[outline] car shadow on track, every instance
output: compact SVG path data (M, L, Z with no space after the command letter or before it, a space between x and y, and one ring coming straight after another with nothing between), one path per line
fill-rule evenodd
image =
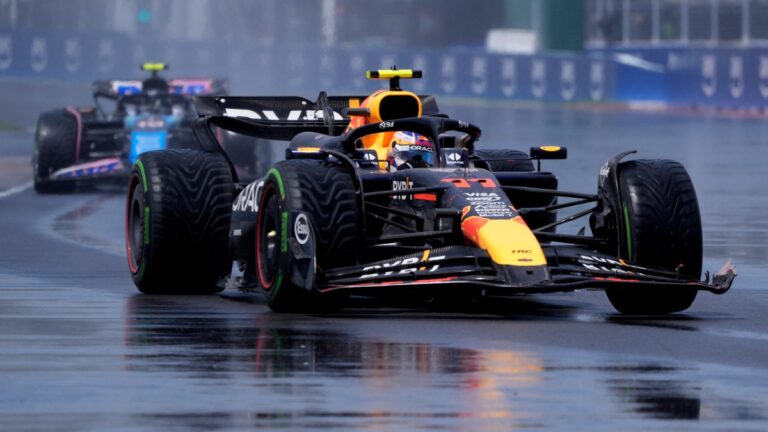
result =
M741 319L726 314L710 315L705 316L680 313L681 314L663 315L643 315L629 316L617 314L606 316L605 322L623 326L645 327L654 328L687 331L699 331L702 329L697 325L704 322L715 321L732 321Z
M260 293L244 293L228 290L216 297L222 301L215 309L226 308L227 303L237 303L239 312L251 308L259 315L266 314L287 319L303 317L337 319L371 319L392 320L403 319L416 320L527 321L560 321L601 322L625 326L638 326L688 331L698 331L697 323L736 319L727 315L699 315L687 314L627 316L616 313L608 305L595 304L570 295L549 295L486 299L480 302L467 299L402 299L348 298L338 310L326 312L282 313L270 311ZM178 298L137 295L134 301L144 305L176 303L176 308L183 310L189 307L194 310L202 303L206 303L206 296L195 296ZM190 298L195 306L190 306Z
M336 313L320 314L323 316L343 319L348 318L398 319L402 318L436 320L442 319L531 321L544 320L570 320L576 311L586 306L584 304L572 302L559 302L530 296L532 297L482 299L480 300L448 298L439 299L403 300L390 300L359 298L349 299L342 309Z

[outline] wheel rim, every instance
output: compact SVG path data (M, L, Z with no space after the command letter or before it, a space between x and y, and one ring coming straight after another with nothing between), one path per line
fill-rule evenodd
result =
M131 272L135 274L139 270L143 256L144 242L143 204L142 187L137 175L131 180L131 192L129 196L129 204L126 213L126 237L127 255Z
M257 270L260 283L265 290L269 290L273 287L278 270L280 255L280 248L281 236L279 228L280 226L280 212L278 198L274 184L268 182L263 191L259 206L258 220L257 225L257 243L256 247L257 255Z

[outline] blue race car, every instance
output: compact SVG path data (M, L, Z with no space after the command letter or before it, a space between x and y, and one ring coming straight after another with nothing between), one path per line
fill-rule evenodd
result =
M162 63L144 63L141 68L151 74L145 80L107 80L93 82L94 106L61 108L45 112L39 116L35 138L35 151L32 159L35 190L41 193L53 193L73 191L80 182L125 182L132 165L141 153L171 148L198 148L199 144L194 136L192 125L197 116L193 103L194 95L227 95L227 82L220 79L177 79L167 80L158 74L168 67ZM254 177L260 174L261 168L269 165L269 157L259 157L255 150L259 147L235 134L217 132L217 139L230 154L237 170L245 177Z

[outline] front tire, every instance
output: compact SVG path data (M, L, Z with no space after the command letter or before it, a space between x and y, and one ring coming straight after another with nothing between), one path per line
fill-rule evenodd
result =
M66 109L56 109L41 114L38 119L35 136L35 153L33 157L33 184L37 193L64 193L74 191L76 184L71 180L51 180L50 176L59 169L74 165L77 159L78 121L74 114Z
M634 264L665 269L669 271L679 271L681 275L696 279L701 276L703 250L701 221L696 194L689 176L684 167L677 162L669 160L634 160L619 164L619 187L623 208L617 209L628 227L627 233L617 233L627 236L628 249L620 252L621 256ZM693 288L660 289L656 288L628 290L617 288L607 290L608 299L619 312L627 314L666 314L682 311L690 307L698 292Z
M179 149L148 152L141 155L134 166L131 174L126 209L126 243L129 266L133 280L139 291L148 294L210 294L220 292L223 288L216 283L230 271L231 262L228 252L228 237L234 188L228 164L222 155L194 150Z
M317 280L322 278L322 269L354 262L358 235L358 211L355 191L350 173L341 166L323 161L294 159L278 162L267 174L259 202L256 235L256 272L263 292L271 309L279 312L303 312L328 310L338 306L333 296L321 295L316 291Z

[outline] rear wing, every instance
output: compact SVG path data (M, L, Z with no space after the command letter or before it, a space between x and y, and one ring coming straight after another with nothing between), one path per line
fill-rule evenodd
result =
M224 95L228 94L228 85L227 80L214 78L186 78L182 79L172 79L168 81L171 94L184 95ZM142 92L142 80L98 80L93 83L93 89L94 97L102 97L114 99L124 95L137 94Z
M301 132L319 132L331 135L340 135L349 124L348 109L358 108L367 96L328 96L322 91L315 102L301 97L283 96L228 97L206 96L195 96L195 106L200 117L222 116L248 121L250 131L246 134L274 140L289 140ZM427 95L419 95L423 105L422 115L435 115L440 113L434 97ZM243 133L239 127L235 132Z

